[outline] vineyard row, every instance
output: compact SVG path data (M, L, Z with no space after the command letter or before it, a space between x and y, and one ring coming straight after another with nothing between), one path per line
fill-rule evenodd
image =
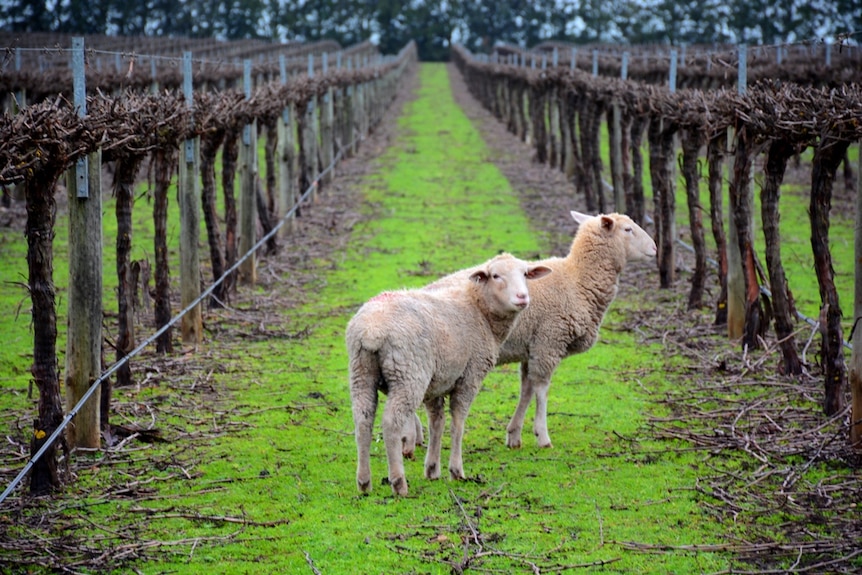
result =
M191 99L175 90L146 95L127 90L114 97L99 92L86 98L86 116L64 96L33 104L0 119L0 184L22 189L27 208L28 276L34 331L33 380L39 391L38 413L31 442L31 461L16 481L30 471L30 492L43 492L58 487L56 439L81 447L100 447L101 428L107 424L111 382L102 378L102 324L101 233L101 166L111 161L118 228L117 258L119 315L116 342L118 362L125 362L116 372L118 384L131 378L127 356L135 347L133 306L135 269L130 258L133 197L139 169L149 158L154 176L152 193L155 227L155 324L160 328L171 323L166 227L168 189L176 173L180 213L180 271L183 342L194 344L201 340L199 216L202 207L213 274L219 289L212 291L214 304L227 301L237 281L254 284L256 273L254 250L258 222L267 233L274 228L271 215L282 220L295 213L301 191L317 193L331 180L333 159L353 153L357 144L384 115L405 70L417 60L415 44L379 65L356 70L334 69L270 81L245 90L195 91ZM65 173L69 199L69 311L65 378L68 413L64 419L57 356L57 316L52 268L56 185ZM216 154L220 151L226 210L224 235L220 231L215 209ZM257 171L257 128L265 135L266 183L264 194ZM172 334L167 329L156 341L159 352L170 352ZM223 276L247 252L252 253L233 273ZM240 181L239 202L233 197L237 173ZM82 172L78 167L85 158L90 165ZM273 237L267 249L278 249ZM62 434L74 414L74 424ZM88 192L79 193L84 181Z
M567 171L590 211L625 211L642 224L645 219L642 145L645 135L649 151L649 175L652 182L661 287L668 288L675 282L675 141L680 141L682 174L685 185L696 262L689 295L689 308L703 306L707 257L699 194L699 159L705 150L713 237L718 251L721 295L717 304L717 323L727 322L730 338L740 338L747 349L757 348L767 325L758 278L763 274L754 250L753 169L755 157L763 152L762 224L766 242L766 260L774 325L782 354L782 372L791 376L802 371L793 329L794 308L783 268L778 230L778 199L788 160L808 147L814 151L809 209L813 255L822 301L822 363L825 385L824 411L831 416L842 411L849 377L843 354L842 312L835 284L829 241L829 217L833 184L838 167L846 161L848 146L862 138L862 86L847 83L833 89L766 80L756 82L743 92L734 88L676 90L631 79L608 78L565 67L532 68L480 60L460 47L452 52L474 95L513 132L533 145L538 160ZM605 198L598 138L604 118L610 138L610 175L613 198ZM858 381L852 387L853 414L851 435L855 444L862 436L862 393ZM722 203L724 162L732 159L727 218Z

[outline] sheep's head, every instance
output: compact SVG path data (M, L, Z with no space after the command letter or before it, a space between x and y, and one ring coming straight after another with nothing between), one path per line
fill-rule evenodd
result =
M590 216L574 211L570 211L573 218L580 226L595 218L603 234L617 238L624 242L626 261L645 261L654 259L657 254L657 248L654 241L647 232L626 215L615 213Z
M486 287L486 298L492 311L501 315L507 315L520 312L529 305L529 293L527 281L541 278L551 273L551 269L542 265L532 265L509 254L501 254L482 265L480 269L470 275L470 280Z

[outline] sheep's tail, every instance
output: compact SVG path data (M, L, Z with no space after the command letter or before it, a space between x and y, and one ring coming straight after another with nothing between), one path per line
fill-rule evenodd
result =
M349 349L350 360L349 365L350 392L355 429L355 437L357 449L357 486L361 492L368 492L371 488L370 459L370 448L378 400L378 387L381 380L381 373L377 351L370 351L361 345L356 345L354 349Z

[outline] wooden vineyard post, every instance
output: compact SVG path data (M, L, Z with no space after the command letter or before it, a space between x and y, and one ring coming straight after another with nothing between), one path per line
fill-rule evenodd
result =
M657 259L661 288L669 288L674 284L676 277L675 270L676 266L675 245L676 234L675 219L675 191L676 185L674 145L677 130L677 126L672 125L669 118L662 116L652 117L648 131L650 162L650 172L654 192L656 216L656 241L658 249ZM668 84L670 94L676 93L677 57L677 50L671 50Z
M316 120L317 115L314 96L311 96L306 103L301 132L301 163L300 194L304 194L312 185L315 189L311 193L311 201L316 200L318 154ZM312 79L314 75L314 56L309 53L308 68L308 79ZM364 102L360 97L360 109L363 116L363 127L364 125ZM362 134L367 134L363 128Z
M729 204L727 246L727 328L728 338L733 340L742 338L744 332L745 316L745 278L743 273L742 256L739 246L737 226L733 214L733 195ZM739 45L738 93L744 94L746 90L747 75L746 68L746 45ZM731 185L731 189L737 194L750 194L751 179L745 182L746 188L737 190ZM733 162L732 173L737 173L736 161ZM733 139L737 139L735 133Z
M326 92L320 96L320 131L321 151L320 155L322 167L325 170L330 167L334 158L333 131L333 88L328 88ZM322 54L322 72L325 76L328 71L328 53ZM322 176L322 182L327 183L331 182L334 175L334 170L330 169Z
M562 172L565 170L565 139L562 126L563 102L563 97L564 89L557 87L552 90L553 98L552 115L551 119L553 140L553 150L552 158L554 162L553 167Z
M255 243L258 216L257 211L257 181L258 173L257 150L257 131L256 122L252 121L243 128L240 145L240 153L239 172L240 176L239 251L241 257L251 251ZM239 265L239 281L245 285L254 285L256 281L256 257L253 252ZM251 60L244 60L244 92L247 99L251 97Z
M345 88L342 81L332 93L333 97L333 151L336 156L340 153L342 158L346 158L348 151L346 147L348 141L344 138L345 126L345 117L344 113L345 101ZM342 52L340 51L336 53L336 69L340 74L343 69Z
M857 332L862 312L862 140L859 145L860 150L858 160L856 188L856 215L854 244L855 252L855 260L854 279L855 277L853 328L851 332L852 346L851 363L849 377L851 396L851 413L850 444L857 449L862 448L862 332Z
M358 146L358 141L355 136L356 132L356 118L355 107L356 98L355 96L357 88L353 85L348 85L345 90L344 113L344 122L345 130L344 135L345 145L349 155L352 156L357 152ZM352 72L353 68L353 60L349 56L346 63L348 72Z
M619 95L615 94L611 101L607 114L610 152L611 185L613 189L614 211L621 213L626 213L626 202L624 181L623 146L622 107L619 100ZM624 52L621 64L621 78L625 79L627 72L627 54Z
M368 134L368 123L366 111L365 98L366 100L368 82L362 82L357 84L356 91L355 108L356 112L355 117L356 124L358 128L360 138L364 139ZM364 67L357 63L357 68Z
M184 310L200 297L200 264L199 249L200 219L199 154L199 138L184 140L180 150L178 177L178 185L180 220L180 267L181 305ZM182 341L186 344L196 345L202 342L202 315L199 302L181 318ZM192 67L192 52L183 52L183 90L187 106L193 108Z
M288 211L293 207L297 200L296 180L295 119L294 108L293 104L288 104L283 110L277 124L278 134L278 147L276 155L278 160L279 186L278 217L279 221L284 218ZM282 53L279 57L280 78L283 85L288 82L285 56ZM287 224L281 228L281 234L284 235L295 232L296 226L295 212Z
M69 277L67 347L65 363L66 407L71 411L101 374L102 312L102 220L101 183L101 152L97 151L81 159L66 173L69 210ZM71 447L99 448L101 441L99 394L95 392L78 412L67 431L67 441ZM80 36L72 39L73 81L74 103L81 118L87 114L84 61L84 40Z
M566 176L567 180L573 179L575 169L574 162L574 155L572 147L573 140L571 132L573 128L572 120L573 116L573 110L571 107L571 102L565 90L560 93L559 112L559 118L561 137L561 160L562 164L560 168Z

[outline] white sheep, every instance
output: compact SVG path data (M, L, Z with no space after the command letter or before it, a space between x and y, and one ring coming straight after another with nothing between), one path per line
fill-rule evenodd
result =
M379 390L388 395L382 417L383 438L387 454L390 486L396 495L406 495L408 491L403 464L403 436L416 418L415 412L423 402L426 406L429 423L429 443L425 460L425 477L432 479L440 478L440 456L445 419L444 400L449 397L451 418L450 478L464 479L461 450L465 418L485 376L495 365L500 347L518 314L529 305L527 280L545 276L551 271L543 265L531 265L508 254L502 254L477 267L468 275L439 290L407 290L384 292L365 303L348 323L346 337L349 360L350 387L358 457L357 486L362 493L372 489L369 454Z
M527 409L534 396L536 401L534 431L540 447L552 447L547 426L547 398L552 374L564 357L589 350L595 343L606 311L617 293L619 277L627 262L655 258L657 251L655 243L644 230L626 215L614 214L591 216L572 211L571 215L579 225L568 255L563 258L553 257L533 263L550 268L554 272L546 281L536 283L531 292L531 305L519 317L500 351L496 365L520 362L521 383L519 403L507 427L507 447L516 448L521 447L521 434ZM432 291L445 288L452 282L462 281L462 275L471 273L469 269L447 276L425 287Z

